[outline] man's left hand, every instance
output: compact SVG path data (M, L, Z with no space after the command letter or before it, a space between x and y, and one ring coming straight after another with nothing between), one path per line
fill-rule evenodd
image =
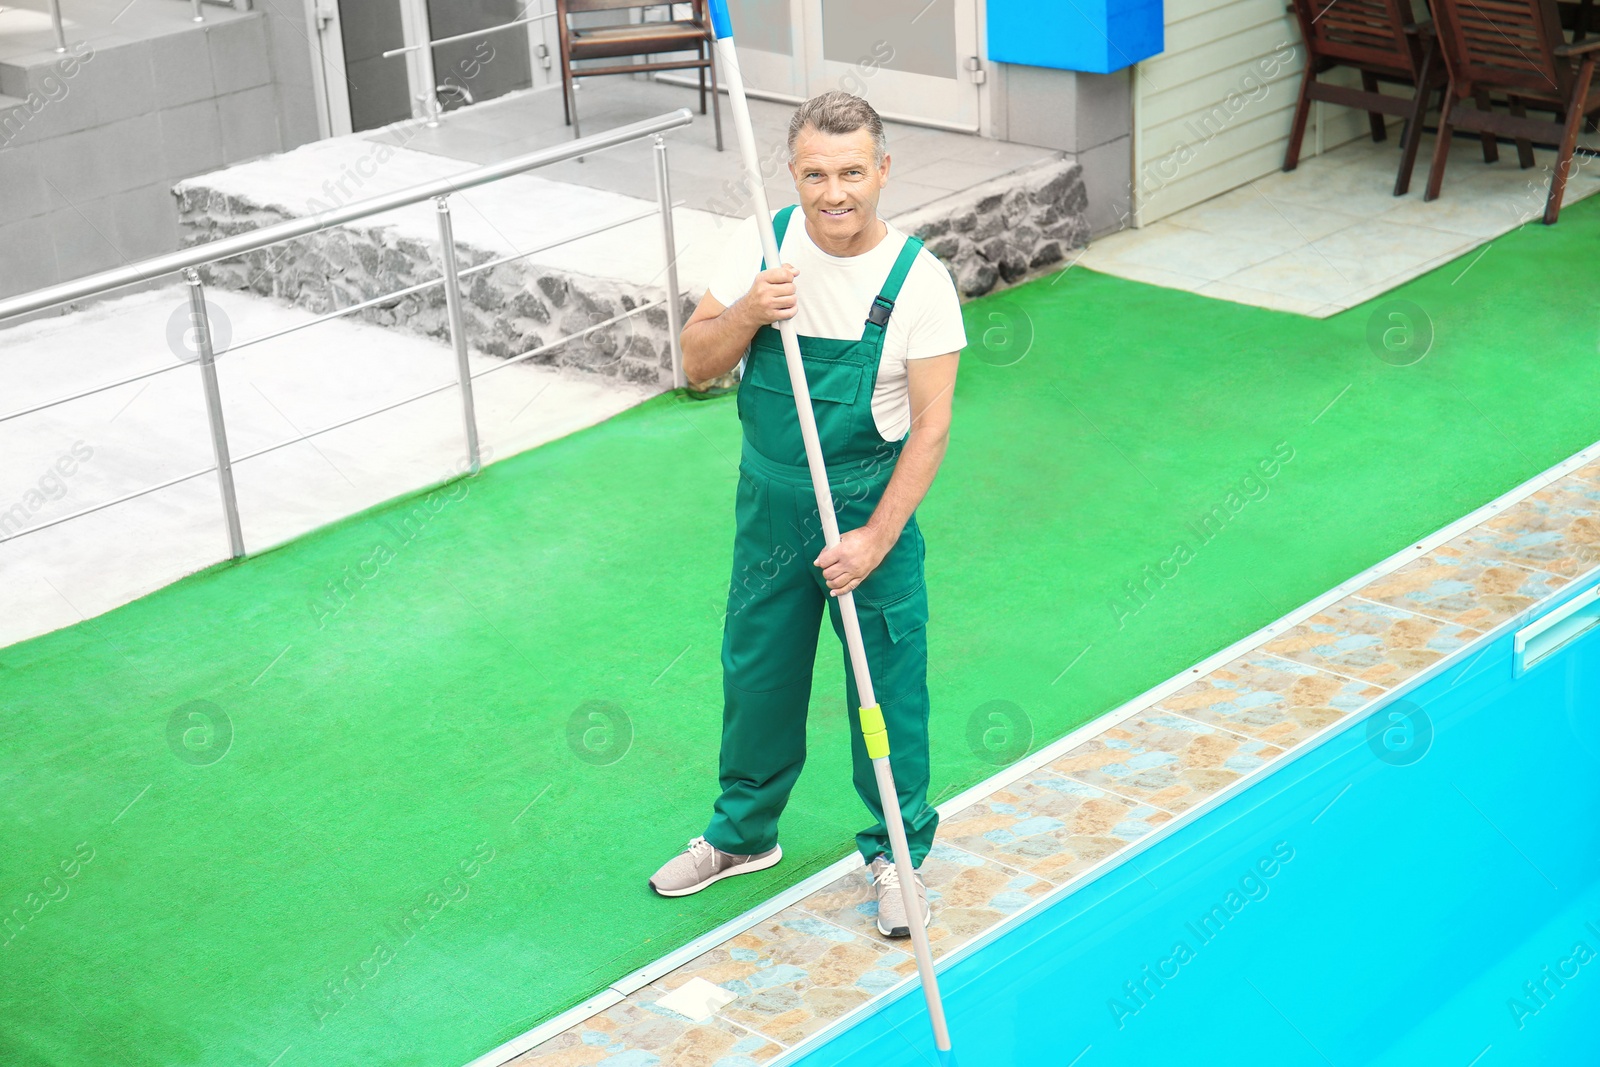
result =
M833 597L852 591L876 569L893 545L893 539L888 539L871 527L863 527L843 532L837 545L824 549L813 563L823 570L823 576Z

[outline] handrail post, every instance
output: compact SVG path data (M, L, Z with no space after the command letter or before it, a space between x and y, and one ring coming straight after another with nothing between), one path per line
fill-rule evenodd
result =
M480 468L480 452L462 302L459 273L453 235L452 221L447 196L435 197L437 213L444 275L444 286L450 335L456 358L467 442L470 474L476 474Z
M666 267L667 313L674 388L686 387L680 338L681 328L681 310L676 258L676 248L666 144L661 134L655 134L653 140L656 186L662 223Z
M216 368L208 312L202 283L197 269L190 268L183 272L188 283L192 327L198 352L202 380L232 559L242 558L245 552Z
M51 0L50 11L56 42L55 52L62 53L67 51L60 0Z

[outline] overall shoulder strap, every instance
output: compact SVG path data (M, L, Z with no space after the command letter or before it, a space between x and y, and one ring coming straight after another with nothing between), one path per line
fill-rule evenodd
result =
M781 248L788 225L796 205L788 205L778 211L773 219L773 226L775 234L775 241L781 253ZM761 261L760 271L765 271L767 266L764 254Z
M923 245L922 241L914 236L908 236L892 268L879 293L875 298L867 319L866 328L869 332L875 327L880 331L885 330L899 292Z

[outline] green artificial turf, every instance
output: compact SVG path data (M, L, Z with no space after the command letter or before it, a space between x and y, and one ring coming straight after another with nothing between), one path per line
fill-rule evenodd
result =
M783 822L784 863L676 902L649 893L646 877L703 828L716 790L720 620L728 578L739 432L732 397L698 403L670 394L456 483L349 518L261 556L211 569L87 622L0 651L0 1062L9 1065L460 1065L849 852L865 817L850 782L839 647L825 630L811 724L812 755ZM920 515L927 537L935 794L947 798L1019 753L1008 721L1037 749L1600 438L1597 279L1600 197L1568 208L1556 228L1531 225L1364 306L1321 322L1072 270L972 304L948 459ZM1422 310L1434 334L1427 356L1377 355L1368 334L1402 299ZM350 592L335 611L326 587L342 580ZM1212 537L1194 532L1209 510Z

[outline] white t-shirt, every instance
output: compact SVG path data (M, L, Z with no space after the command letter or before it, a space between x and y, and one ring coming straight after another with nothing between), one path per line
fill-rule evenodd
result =
M967 344L957 291L946 267L925 248L918 252L899 293L889 320L872 400L875 425L886 441L899 441L910 430L911 418L906 361L960 351ZM886 220L887 235L871 250L853 257L837 257L824 252L809 238L802 209L795 207L780 247L781 261L796 267L797 311L792 321L801 336L855 340L862 336L869 311L903 247L907 236ZM745 295L761 267L762 251L753 215L739 223L727 241L707 291L726 307Z

